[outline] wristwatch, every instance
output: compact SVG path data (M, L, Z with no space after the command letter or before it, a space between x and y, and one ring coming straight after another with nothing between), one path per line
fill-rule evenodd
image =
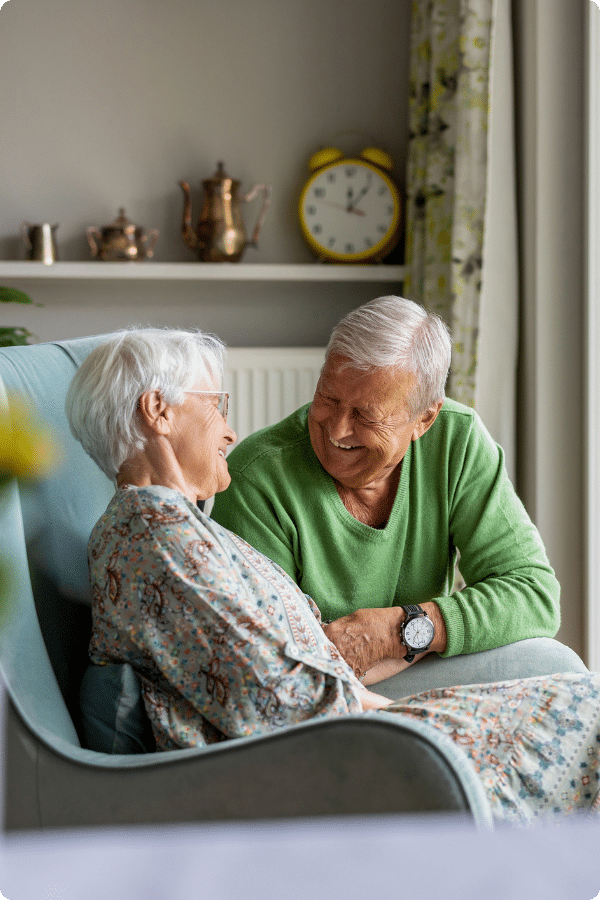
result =
M428 650L435 636L435 628L433 622L420 605L407 605L402 608L407 616L400 626L400 641L408 649L405 658L407 662L412 662L416 655L423 653Z

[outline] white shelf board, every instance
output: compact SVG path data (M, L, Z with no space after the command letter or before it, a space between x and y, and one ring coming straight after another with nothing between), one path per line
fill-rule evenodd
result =
M122 280L245 281L332 282L393 282L402 281L405 275L405 267L392 265L293 264L221 263L162 263L149 261L141 262L58 262L48 265L39 262L21 261L0 261L0 279L67 280Z

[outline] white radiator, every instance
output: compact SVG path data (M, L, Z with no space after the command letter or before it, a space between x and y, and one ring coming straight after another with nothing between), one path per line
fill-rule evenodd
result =
M312 399L324 359L324 348L228 348L224 388L230 392L228 420L238 436L238 442L253 432L277 422Z

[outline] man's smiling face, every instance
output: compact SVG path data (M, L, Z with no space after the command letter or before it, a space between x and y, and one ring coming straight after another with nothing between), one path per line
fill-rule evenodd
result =
M308 417L309 434L315 454L328 474L347 489L359 489L374 483L386 481L402 460L412 440L416 440L429 426L424 427L422 414L411 420L408 411L407 400L414 385L414 376L396 368L377 369L370 372L363 372L350 368L345 358L331 353L322 371Z

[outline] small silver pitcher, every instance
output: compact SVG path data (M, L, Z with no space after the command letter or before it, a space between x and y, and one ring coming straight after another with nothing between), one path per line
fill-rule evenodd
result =
M58 227L58 223L54 224L45 223L39 224L34 224L24 221L21 226L21 231L27 252L27 258L31 260L41 261L45 264L50 264L58 260L58 251L56 241L56 230Z

